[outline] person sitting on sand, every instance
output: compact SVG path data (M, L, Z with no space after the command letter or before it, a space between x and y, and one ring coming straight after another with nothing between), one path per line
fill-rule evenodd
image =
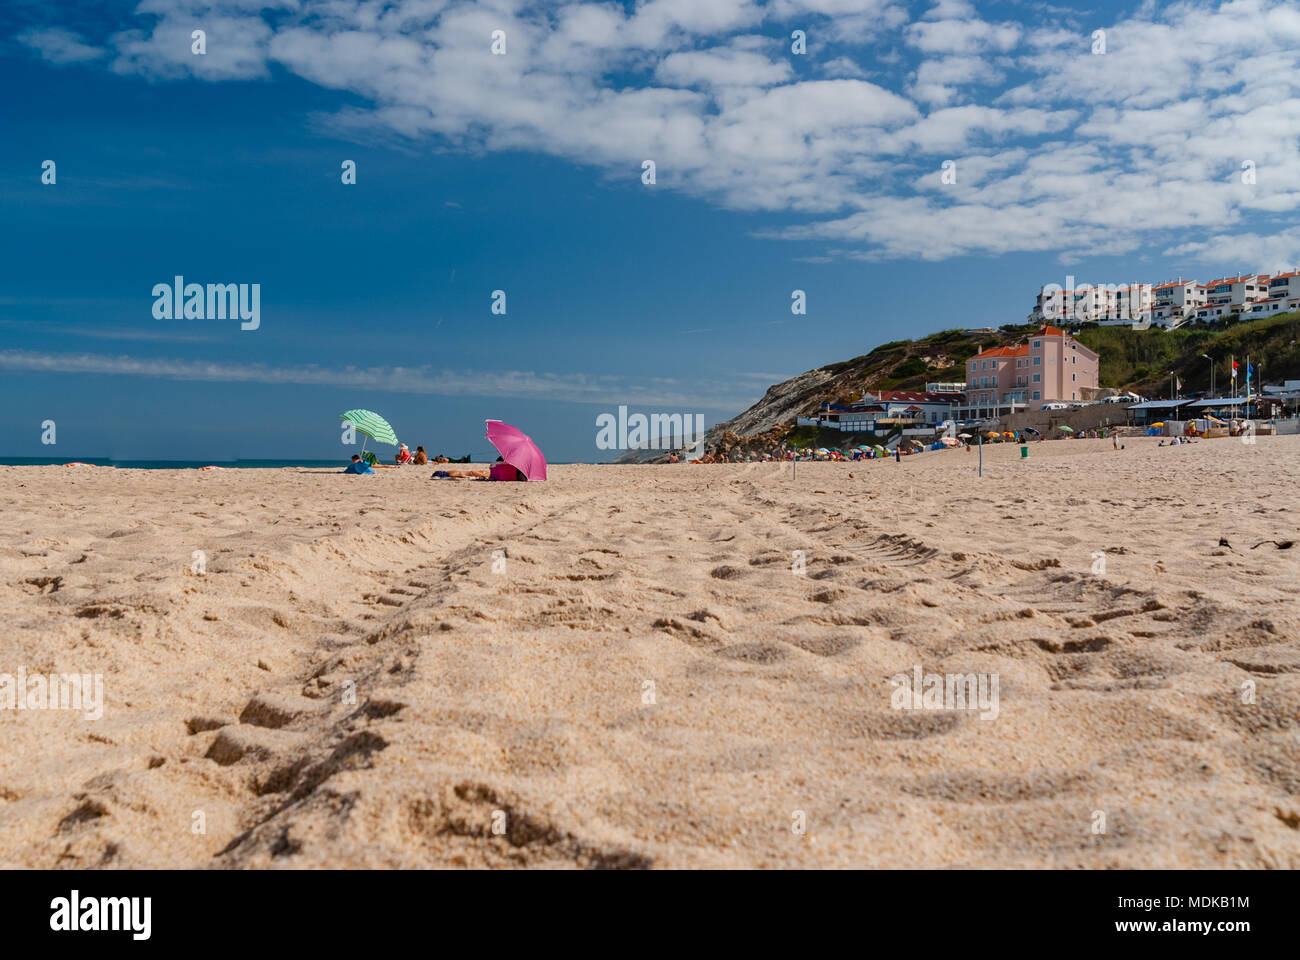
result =
M422 445L418 445L413 460L413 465L423 465L427 464L428 460L427 454Z
M341 472L349 474L374 474L374 469L357 454L352 455L352 462Z
M409 464L413 459L407 444L402 443L395 458L395 463L399 465Z

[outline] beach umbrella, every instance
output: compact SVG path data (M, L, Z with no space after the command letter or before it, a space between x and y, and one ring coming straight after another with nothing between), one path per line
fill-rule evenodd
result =
M961 433L957 436L962 439L968 439L972 438L972 435L968 433Z
M499 452L504 462L523 472L528 480L543 481L547 479L547 464L543 454L532 440L518 429L499 420L486 420L486 437Z
M1073 433L1074 429L1067 425L1062 424L1057 428L1063 431L1069 433Z
M397 446L399 442L390 424L382 417L372 411L361 409L347 411L339 415L340 419L349 423L359 432L369 438L388 445ZM365 449L365 442L363 441L363 454Z

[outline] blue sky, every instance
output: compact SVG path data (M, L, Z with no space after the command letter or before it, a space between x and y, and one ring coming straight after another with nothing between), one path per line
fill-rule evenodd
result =
M889 0L651 0L647 3L150 1L59 5L20 1L0 15L0 72L9 95L0 106L0 212L7 242L0 263L0 455L208 459L342 456L336 413L358 405L385 413L403 439L437 451L487 453L481 421L495 416L526 429L555 460L609 458L595 447L595 417L624 405L647 412L702 413L710 424L744 409L774 381L936 328L1021 322L1042 283L1157 281L1300 263L1300 7L1271 0L1184 4L896 3ZM179 274L189 282L261 284L261 328L246 332L231 320L155 320L151 289ZM807 291L808 316L790 314L791 290ZM57 448L40 444L45 419L57 422ZM340 183L342 161L357 162L357 184ZM192 53L191 30L206 30L206 54ZM656 185L640 182L644 159L656 161ZM495 289L507 294L506 316L490 313ZM57 183L41 184L42 161L57 163ZM495 29L506 31L506 54L490 53ZM807 53L791 52L793 30L807 34ZM957 183L941 182L943 161L956 163ZM1094 30L1105 30L1105 54L1093 54Z

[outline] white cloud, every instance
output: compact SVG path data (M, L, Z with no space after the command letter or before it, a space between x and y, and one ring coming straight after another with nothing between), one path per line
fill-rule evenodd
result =
M1247 268L1270 272L1281 272L1300 268L1300 227L1291 227L1270 235L1263 236L1253 233L1216 235L1205 241L1194 241L1176 245L1164 251L1165 256L1188 258L1200 263L1215 264L1224 267L1246 264Z
M667 378L599 376L512 371L454 371L420 367L332 368L307 365L291 367L84 353L55 353L21 350L0 350L0 370L57 374L141 376L169 380L310 385L424 395L455 396L489 396L610 405L659 405L688 409L721 410L742 409L758 397L735 392L722 384L714 393L694 381L686 382Z
M41 57L55 64L63 64L83 62L100 58L105 54L101 48L88 45L79 34L60 28L47 28L45 29L29 29L18 34L16 39L37 52Z
M1043 4L1018 5L1025 22L986 22L968 0L939 0L908 24L905 5L887 0L648 0L635 6L580 0L389 0L383 4L328 0L144 0L134 27L114 35L112 70L156 77L256 80L270 76L272 64L322 86L367 98L370 105L341 107L332 122L340 135L474 150L539 152L594 166L634 184L644 159L655 159L661 188L683 190L729 208L800 214L806 221L769 235L829 241L861 257L944 256L1015 251L1118 252L1168 245L1180 230L1257 233L1249 218L1300 210L1300 7L1292 0L1185 0L1169 7L1146 4L1130 17L1078 26ZM60 42L23 40L48 57L87 57L95 50L63 30ZM958 183L939 190L938 167L944 158L957 161ZM809 52L801 59L788 46L793 25L808 32ZM207 55L192 55L190 33L197 24L207 31ZM492 56L489 37L497 29L507 32L507 55ZM1091 55L1091 32L1106 29L1106 54ZM1255 183L1240 182L1241 162L1254 163Z
M668 86L741 86L764 87L778 84L789 80L793 72L787 62L774 62L759 54L725 49L673 53L664 58L657 67L655 76L658 81Z

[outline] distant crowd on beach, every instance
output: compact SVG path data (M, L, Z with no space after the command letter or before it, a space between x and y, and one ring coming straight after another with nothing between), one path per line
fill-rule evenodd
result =
M425 465L429 463L469 463L471 458L467 455L458 459L449 458L442 453L430 459L422 445L417 445L416 451L412 454L407 444L402 443L395 457L395 464L399 466L406 465Z
M979 443L1025 444L1053 439L1112 439L1116 449L1121 449L1118 439L1122 434L1113 427L1088 429L1076 433L1063 426L1059 437L1049 438L1034 428L1012 431L991 431L978 437L964 433L956 437L943 437L924 443L908 437L890 449L880 445L865 444L845 450L833 447L792 447L782 443L772 450L762 451L736 449L706 453L692 458L672 452L663 462L701 464L806 461L855 462L865 460L896 459L929 451L958 448L969 451Z

